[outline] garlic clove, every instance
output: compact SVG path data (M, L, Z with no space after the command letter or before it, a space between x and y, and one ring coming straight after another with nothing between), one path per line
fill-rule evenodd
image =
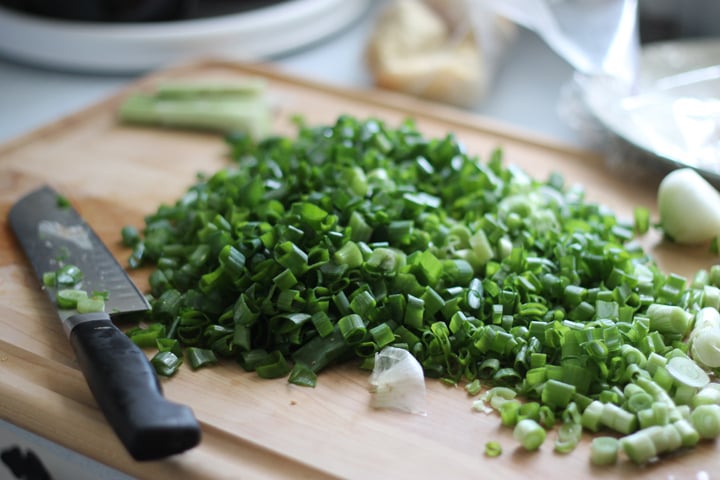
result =
M371 407L379 409L394 409L411 413L425 415L426 400L425 396L426 390L422 366L412 354L406 350L394 347L387 347L375 354L375 364L369 379L371 398Z

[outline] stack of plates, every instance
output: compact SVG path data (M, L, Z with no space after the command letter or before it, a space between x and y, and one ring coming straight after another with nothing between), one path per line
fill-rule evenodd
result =
M234 13L184 20L143 23L99 23L54 19L21 13L17 10L0 7L0 54L22 61L51 68L112 73L135 73L202 56L209 56L243 60L263 59L307 46L343 29L359 18L368 10L372 0L288 0Z

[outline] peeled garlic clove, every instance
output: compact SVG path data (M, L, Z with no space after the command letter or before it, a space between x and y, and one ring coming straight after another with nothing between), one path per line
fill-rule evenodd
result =
M689 168L680 168L669 173L662 181L658 190L658 205L661 227L669 237L678 243L687 244L696 244L708 241L720 234L720 194L712 185L693 169Z
M375 364L369 379L371 396L371 406L378 409L389 408L416 414L425 414L425 385L423 369L415 357L406 350L394 347L387 347L375 354Z

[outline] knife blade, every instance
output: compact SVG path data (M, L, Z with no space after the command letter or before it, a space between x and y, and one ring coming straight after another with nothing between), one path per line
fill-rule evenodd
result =
M149 310L149 304L105 245L71 205L60 201L62 197L48 185L22 196L11 208L8 216L9 224L41 284L44 273L57 271L62 265L75 265L82 273L81 288L88 292L108 292L104 312L80 313L73 309L59 309L56 302L57 287L42 286L56 310L75 353L79 366L98 405L116 434L133 458L140 461L160 459L189 450L200 442L201 430L192 410L187 406L169 401L163 395L161 384L144 352L112 322L112 318Z

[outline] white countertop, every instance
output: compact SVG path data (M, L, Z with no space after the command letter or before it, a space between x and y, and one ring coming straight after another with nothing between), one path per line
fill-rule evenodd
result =
M572 130L557 113L562 90L572 75L571 68L532 33L521 30L507 52L489 96L474 112L550 139L580 147L587 147L578 133ZM0 143L4 142L94 103L112 94L137 78L129 75L104 75L60 72L24 64L13 60L0 58ZM354 88L371 88L371 79L363 63L363 49L377 6L350 28L308 48L287 54L272 60L282 69L293 74L339 86ZM84 474L73 478L128 478L106 470L101 466L37 437L0 420L0 451L15 445L31 449L40 456L54 478L63 478L76 467L75 475ZM0 478L7 478L8 471L0 463Z

